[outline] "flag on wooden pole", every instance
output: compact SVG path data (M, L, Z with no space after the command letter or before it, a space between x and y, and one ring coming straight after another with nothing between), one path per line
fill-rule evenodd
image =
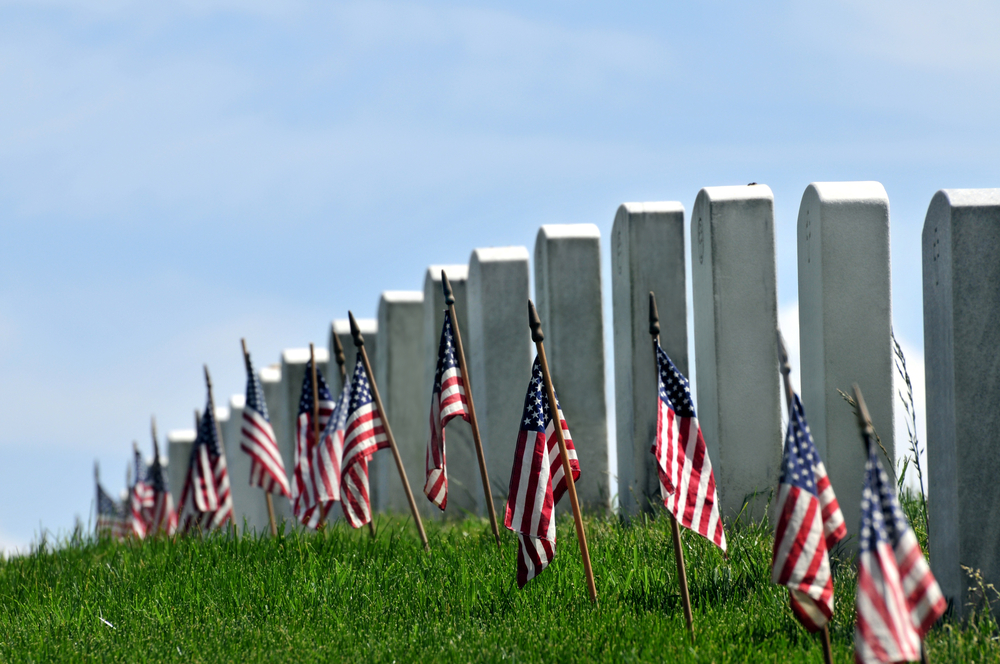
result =
M341 483L341 501L346 520L356 529L371 521L371 513L368 470L368 462L377 450L389 448L388 438L374 402L366 371L359 350L350 386L350 396L344 435Z
M703 536L726 552L726 540L718 505L718 499L712 466L696 415L688 381L679 371L655 339L658 373L658 398L657 431L652 451L657 460L657 469L664 506L672 513L679 524Z
M98 537L109 537L120 541L131 532L131 518L124 505L115 500L105 491L100 483L98 468L95 461L95 480L97 499L97 509L96 532Z
M574 480L580 479L580 467L567 423L557 401L558 426L555 421L544 384L539 357L536 356L532 369L532 376L527 391L515 453L509 488L504 525L518 535L517 581L520 588L545 569L554 557L556 546L556 529L554 507L568 488L555 432L556 425L562 429Z
M426 479L424 491L430 501L443 511L447 506L448 490L445 448L445 425L457 416L468 422L470 418L463 378L456 355L453 329L450 310L445 310L432 396L430 415L430 436L427 447L426 460Z
M858 663L913 661L921 658L922 638L947 608L947 603L898 502L895 484L890 480L879 459L869 416L860 391L855 384L855 396L868 458L866 463L861 508L860 554L856 603L855 653Z
M161 463L154 420L152 424L153 450L153 461L147 468L147 479L152 495L152 506L147 512L147 534L154 535L161 533L173 535L177 528L178 518L169 489L168 478Z
M148 468L139 451L137 445L133 442L134 464L134 474L135 480L129 492L130 502L130 514L131 534L141 539L145 537L149 524L149 514L154 505L154 496L152 488L148 481Z
M313 359L309 360L305 372L299 404L296 431L295 463L292 489L294 514L303 524L315 528L331 506L332 482L331 478L338 470L332 460L334 454L329 440L322 437L317 441L315 430L324 431L335 406L322 373L313 370ZM313 377L314 373L316 377L316 412L318 416L318 426L314 421L314 394Z
M271 494L282 495L291 500L291 491L282 457L276 442L275 434L269 419L267 407L259 379L255 372L248 352L246 352L244 342L244 356L247 375L246 397L242 423L240 448L251 457L249 485L259 487Z
M233 516L233 506L226 460L215 417L210 378L206 367L205 371L208 395L205 411L196 421L196 439L192 447L188 471L181 497L181 523L183 531L188 532L197 527L209 530L220 527Z
M846 525L823 463L813 442L800 398L793 393L786 436L777 504L778 518L772 557L772 582L789 587L790 605L797 619L810 631L820 631L833 615L833 582L828 553L834 545L846 536Z

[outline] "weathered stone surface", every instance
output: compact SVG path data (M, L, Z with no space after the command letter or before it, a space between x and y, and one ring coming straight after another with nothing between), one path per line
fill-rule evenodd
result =
M802 385L801 396L812 435L833 484L849 533L858 533L862 484L867 454L859 442L858 422L852 408L843 399L837 389L850 394L853 382L860 386L874 426L889 457L882 462L890 469L895 466L893 371L889 227L889 201L883 186L877 182L831 182L810 184L803 195L798 217L798 288ZM856 536L845 544L856 551L858 541Z
M387 418L391 427L415 499L422 514L431 515L433 506L429 501L421 499L425 470L426 438L429 430L428 403L424 403L423 318L423 293L419 291L387 291L382 293L378 309L379 341L374 371ZM391 452L387 450L374 455L370 473L376 488L377 510L402 514L409 513L410 507Z
M175 508L180 509L180 499L188 469L192 445L197 437L194 429L180 429L167 432L168 474L169 487L174 502Z
M684 229L684 207L678 202L623 203L617 211L612 232L612 290L614 318L615 382L619 504L622 515L633 515L661 502L655 458L650 450L656 435L657 409L657 389L656 366L649 326L648 294L655 291L660 318L660 344L682 373L688 377L687 318Z
M424 285L424 343L423 347L424 369L424 403L429 417L431 398L436 371L438 352L446 305L444 301L441 277L442 268L446 271L453 290L457 318L464 345L469 337L467 298L468 265L432 265L426 271ZM484 516L485 500L471 426L459 417L447 424L445 435L448 485L448 501L447 516L457 518L463 518L468 513ZM425 477L421 476L413 490L425 499L422 489ZM429 437L429 425L424 437ZM470 368L470 385L472 379Z
M958 189L937 191L930 204L922 231L926 400L929 410L927 420L929 538L931 567L946 597L960 616L966 609L966 590L970 584L960 565L983 571L985 583L1000 584L1000 467L1000 354L1000 189Z
M765 185L706 187L698 193L691 217L692 277L697 387L697 413L711 459L724 518L735 518L748 501L748 515L758 519L764 515L769 496L777 486L782 450L781 393L776 340L777 318L775 250L772 191Z
M537 234L534 254L536 303L545 335L545 347L555 388L574 441L581 467L581 476L576 489L582 506L589 511L606 512L611 505L605 383L603 301L601 282L600 233L595 224L566 224L562 225L543 225Z
M327 348L329 357L325 374L332 392L338 392L342 386L339 368L336 361L334 344L333 339L335 335L339 338L345 353L345 366L347 381L351 377L357 356L357 349L354 345L350 330L349 319L334 319L331 325ZM374 372L375 368L378 342L378 328L376 319L355 319L363 336L370 362Z
M529 254L525 247L476 248L470 256L467 289L468 311L468 334L463 334L480 431L488 466L495 508L502 512L506 498L520 421L534 353L527 324L527 302L529 298Z
M269 416L285 469L290 482L293 470L294 456L294 439L289 439L286 430L291 426L288 422L286 391L280 364L260 368L258 373ZM275 496L273 500L276 519L280 527L281 521L287 521L289 525L295 523L290 501L282 496Z

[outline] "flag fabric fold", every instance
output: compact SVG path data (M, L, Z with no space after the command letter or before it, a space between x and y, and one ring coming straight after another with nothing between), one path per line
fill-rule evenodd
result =
M426 456L426 478L424 492L428 499L443 511L447 506L448 488L445 447L445 426L457 416L468 422L470 417L467 396L465 392L463 377L456 356L453 326L449 309L444 311L444 319L439 346L437 363L430 410L430 436L428 442Z
M148 535L155 535L161 533L172 535L177 531L178 518L169 489L168 478L160 460L158 446L154 440L154 455L153 462L147 466L147 481L151 495L150 505L145 514L145 521Z
M291 499L291 491L284 464L269 417L261 385L248 356L246 360L247 376L246 398L242 422L240 448L251 457L249 485L259 487L268 492Z
M212 530L220 527L233 516L233 506L225 454L220 441L211 399L208 399L205 411L199 419L196 439L192 447L188 471L181 497L181 525L184 532L189 532L199 527L205 530Z
M822 629L833 615L833 583L828 553L834 545L846 536L846 525L823 463L813 441L800 399L794 394L785 443L777 504L778 518L774 541L772 563L772 582L789 587L791 609L797 618L810 632Z
M711 464L692 400L688 381L677 369L657 340L655 341L658 383L658 404L656 437L651 450L657 460L657 471L664 505L681 525L699 534L726 552L726 539L719 510L717 491Z
M96 528L98 537L109 537L119 541L130 534L132 530L131 517L124 505L110 496L97 481L97 521Z
M343 441L343 453L341 477L341 504L346 519L352 527L358 528L371 521L371 512L368 470L368 462L377 450L389 447L388 439L371 392L371 386L359 351L352 376L349 402Z
M860 555L856 604L855 657L860 664L919 660L921 653L921 639L947 608L947 603L933 575L914 534L899 505L895 487L882 466L876 447L866 433L865 440L868 449L861 508Z
M536 355L526 396L515 452L504 522L504 526L518 535L517 580L519 589L544 570L554 557L556 548L556 529L554 507L568 488L556 434L555 425L562 428L574 481L580 477L580 467L569 429L557 400L558 425L555 421L546 392L539 359Z
M333 477L338 471L333 461L334 454L329 438L320 435L320 441L316 440L313 418L313 365L311 359L306 366L299 403L296 432L295 462L292 489L293 511L297 519L303 524L315 528L332 506ZM325 432L334 408L334 402L322 373L317 368L315 372L318 401L317 411L319 420L318 431Z

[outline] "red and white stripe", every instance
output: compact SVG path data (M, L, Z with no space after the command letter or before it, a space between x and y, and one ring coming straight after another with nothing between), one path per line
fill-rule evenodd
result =
M518 586L523 588L526 583L544 570L554 557L556 548L556 530L554 506L568 488L553 419L548 419L544 432L521 429L517 441L505 517L505 526L519 535L517 578ZM580 467L569 429L562 412L559 408L558 415L563 432L574 480L580 479Z
M160 533L172 535L176 532L178 524L178 517L173 505L172 497L169 491L155 492L153 506L148 510L148 518L147 522L149 526L148 534L153 535Z
M221 527L225 522L233 518L233 506L226 462L224 453L214 457L209 452L208 445L196 443L197 450L191 461L180 499L182 512L180 519L183 531L188 532L199 527L205 531Z
M293 512L300 522L310 527L315 527L330 509L329 502L336 499L331 497L333 482L331 478L337 474L340 469L332 462L333 452L331 439L321 436L322 444L316 445L312 412L305 412L300 414L297 420L294 474L292 488ZM320 399L318 403L319 427L321 434L325 431L334 407L333 401ZM308 376L302 388L312 390L311 381Z
M388 441L383 424L374 402L370 401L349 414L344 434L341 485L341 502L345 517L352 527L358 528L368 523L371 519L370 491L368 473L368 461L377 450L389 447Z
M921 639L947 608L947 604L911 529L907 527L894 551L888 542L881 541L874 551L863 552L860 559L856 605L856 624L855 641L856 661L865 663L911 661L920 659Z
M435 385L432 395L430 414L430 436L427 447L426 458L426 477L424 492L428 499L443 511L447 506L448 491L445 446L445 427L454 417L460 417L468 422L470 418L467 398L460 368L454 361L445 363L445 358L453 360L454 349L450 346L451 334L450 313L446 311L442 334Z
M151 511L155 504L155 496L152 486L141 479L134 484L130 493L131 533L140 539L145 537L151 524L149 520Z
M846 535L846 527L823 464L819 461L814 466L819 497L794 485L781 483L777 506L780 511L775 535L772 564L772 582L787 586L790 592L790 604L796 616L809 631L816 631L822 628L833 615L833 586L828 551Z
M658 397L657 433L653 448L664 505L674 516L679 524L707 538L725 552L726 540L718 505L718 499L712 466L697 418L693 417L679 417L667 402Z
M283 462L271 423L260 413L251 407L245 407L243 411L240 448L251 457L250 485L260 487L267 492L291 498L291 491Z

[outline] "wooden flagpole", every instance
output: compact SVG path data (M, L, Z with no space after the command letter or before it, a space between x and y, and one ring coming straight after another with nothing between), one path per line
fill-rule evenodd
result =
M530 298L528 302L529 324L532 340L535 344L541 366L546 393L550 406L554 429L559 447L570 500L589 593L592 602L597 603L597 592L580 508L564 435L559 416L559 409L557 403L543 343L544 337L539 316Z
M273 537L277 537L277 529L273 501L271 493L261 487L265 495L269 518L270 529ZM245 366L249 375L252 370L250 359L246 344L244 338L241 338L241 345L245 362Z
M430 548L418 508L413 496L399 452L387 418L366 351L362 334L353 314L349 312L350 327L355 346L358 348L363 365L370 384L372 395L388 441L399 472L412 514L425 550L429 552Z
M779 360L781 364L780 370L782 375L786 398L787 409L790 418L793 410L794 398L794 393L790 381L790 373L791 369L787 352L780 330L777 333L777 337ZM825 664L832 664L832 650L828 624L825 624L820 633L820 637L823 648L824 658Z
M498 548L502 552L501 541L481 438L469 377L464 350L455 307L455 299L450 283L444 269L441 273L444 298L450 314L455 337L456 348L465 394L469 408L470 424L472 430L490 522Z
M335 358L338 365L340 377L342 381L341 388L347 383L346 358L344 349L338 335L334 332L332 335L334 344ZM376 539L376 533L373 516L368 522L370 538Z
M692 644L695 640L693 624L693 617L686 574L686 567L683 553L680 527L673 513L667 510L671 525L675 557L678 575L684 614ZM654 293L649 291L649 329L652 339L652 345L654 356L654 367L659 367L657 352L660 330L658 311Z
M309 343L311 372L312 392L313 401L312 404L312 424L314 445L318 446L320 443L320 437L321 433L319 423L318 387L317 372L313 343ZM323 505L317 501L317 508L321 512L315 529L322 530L325 524L326 511Z

